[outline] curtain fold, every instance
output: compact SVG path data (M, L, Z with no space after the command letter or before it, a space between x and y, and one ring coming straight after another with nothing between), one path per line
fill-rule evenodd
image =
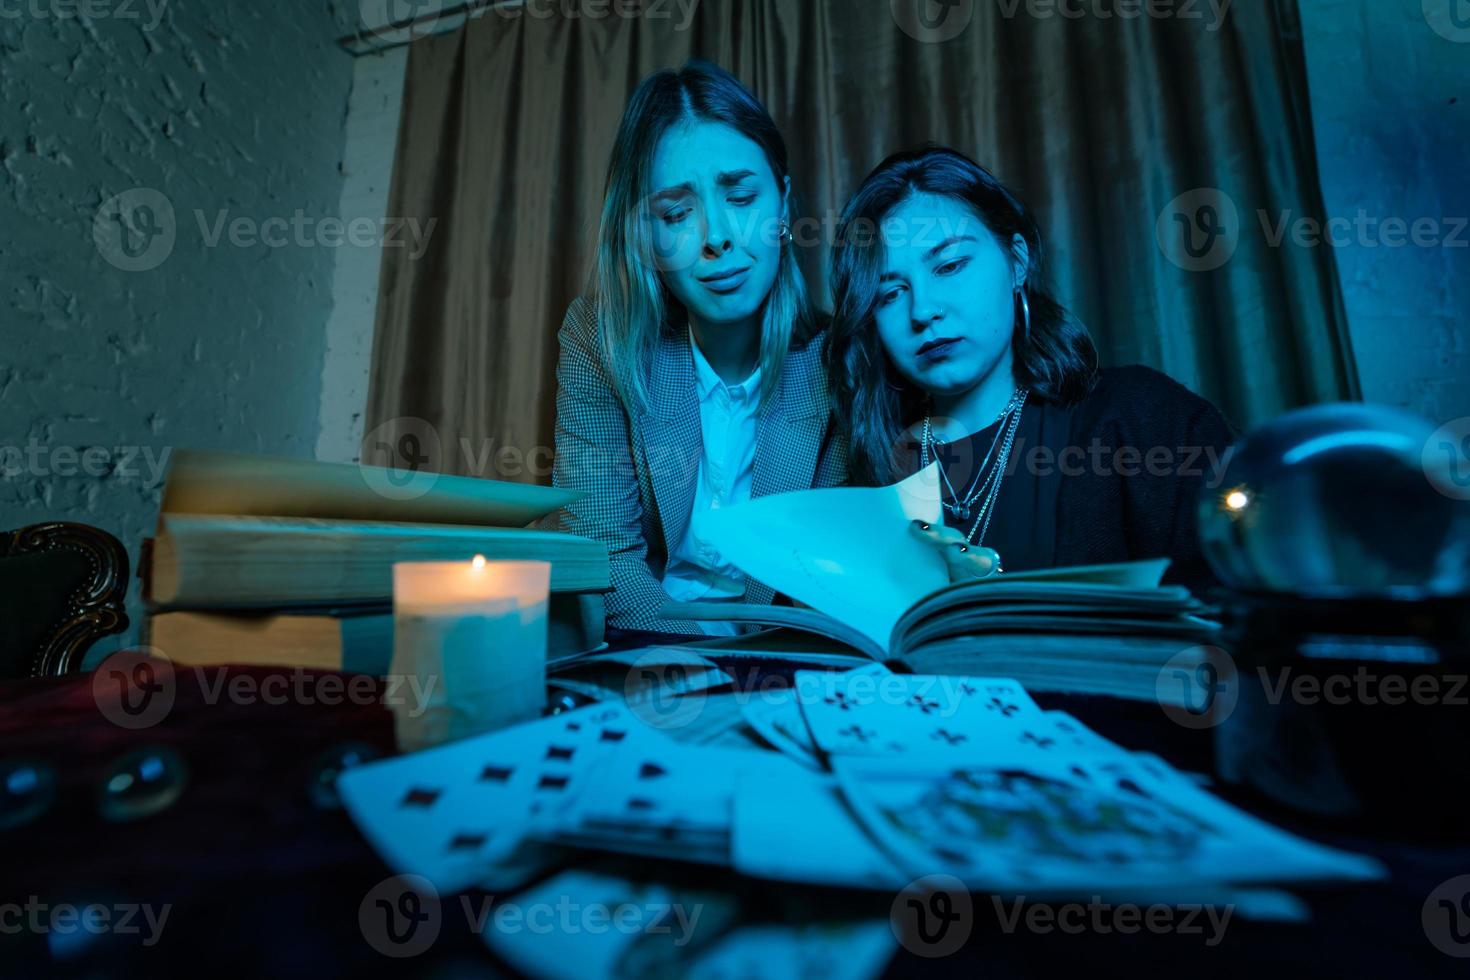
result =
M1201 17L1029 16L1027 4L981 0L947 9L968 19L954 36L937 42L900 27L902 0L701 0L684 30L684 7L653 3L644 18L484 15L453 34L416 41L410 54L388 215L436 223L423 253L384 249L363 460L424 468L528 482L549 481L557 330L569 301L582 291L593 247L609 149L627 96L646 73L699 55L732 70L763 100L788 140L801 222L797 242L814 296L827 304L826 262L838 212L866 173L890 151L931 141L952 146L982 162L1030 204L1040 221L1055 292L1092 328L1105 364L1141 362L1163 370L1217 403L1238 424L1251 425L1297 405L1360 395L1331 248L1273 241L1282 219L1323 218L1295 0L1234 4L1218 23L1201 3ZM1116 10L1102 2L1044 9Z

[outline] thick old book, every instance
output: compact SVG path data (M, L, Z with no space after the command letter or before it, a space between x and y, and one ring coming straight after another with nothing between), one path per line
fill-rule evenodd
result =
M170 461L155 538L146 542L139 566L146 600L155 608L272 610L323 604L360 604L391 600L392 567L395 562L467 560L479 554L489 558L551 561L553 593L605 591L611 586L605 545L582 537L524 527L577 497L564 490L474 478L355 465L179 450Z
M368 602L392 598L392 564L404 561L468 560L480 554L491 560L542 560L552 562L552 592L606 591L610 586L607 552L602 543L565 533L528 529L274 517L239 517L165 513L140 569L145 585L145 599L159 607L202 608L265 608L323 603Z
M730 652L760 655L762 646L776 644L772 656L801 661L807 653L829 659L843 650L864 659L901 661L916 672L1010 676L1037 688L1152 697L1162 665L1211 639L1219 630L1206 607L1181 586L1160 586L1168 559L1001 574L988 579L951 585L941 556L909 532L912 520L940 523L938 472L934 466L891 487L819 489L766 497L699 516L696 532L744 572L807 606L760 606L720 603L669 603L661 614L670 619L725 621L787 628L778 635L744 636L719 644Z
M175 664L190 666L234 664L291 666L384 675L390 670L393 644L393 619L390 605L329 609L314 608L261 612L175 611L154 613L145 622L143 640ZM565 593L551 596L548 614L548 666L555 668L603 645L604 597L596 593Z

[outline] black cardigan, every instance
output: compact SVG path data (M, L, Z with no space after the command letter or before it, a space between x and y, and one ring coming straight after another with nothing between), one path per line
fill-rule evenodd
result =
M1101 370L1090 393L1071 407L1030 399L1023 415L1021 432L1032 439L1018 438L996 506L996 520L1012 522L1003 531L994 522L985 543L998 546L1007 569L1106 563L1166 556L1173 560L1164 581L1182 583L1199 592L1217 583L1200 551L1197 532L1197 500L1202 493L1221 492L1220 477L1234 433L1217 408L1160 372L1140 365ZM992 444L995 426L971 436L975 443L961 448L973 463ZM1038 440L1049 454L1034 464Z

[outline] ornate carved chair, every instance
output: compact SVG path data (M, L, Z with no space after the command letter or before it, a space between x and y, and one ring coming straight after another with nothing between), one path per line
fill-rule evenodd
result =
M124 607L129 565L126 552L117 539L103 530L80 524L53 522L0 533L0 677L50 676L78 670L86 651L101 637L121 632L129 626Z

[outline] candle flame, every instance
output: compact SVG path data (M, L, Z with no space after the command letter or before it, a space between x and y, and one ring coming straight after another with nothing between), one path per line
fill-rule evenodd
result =
M486 558L482 555L476 555L472 560L472 566L475 570L479 570L483 569L486 563Z

